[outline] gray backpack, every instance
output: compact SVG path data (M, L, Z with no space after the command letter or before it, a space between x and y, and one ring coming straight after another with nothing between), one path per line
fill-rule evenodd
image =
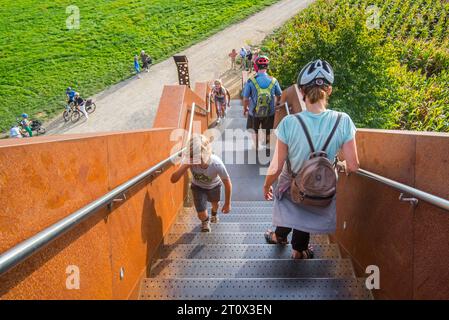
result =
M325 207L329 206L336 192L337 180L337 173L335 169L335 165L327 158L326 150L330 142L333 137L341 119L341 113L339 113L335 124L321 151L315 151L313 143L304 121L299 114L296 117L304 131L311 150L308 160L305 161L297 174L293 173L291 169L291 164L288 158L287 160L288 173L292 175L291 189L290 187L291 198L294 203L321 207Z

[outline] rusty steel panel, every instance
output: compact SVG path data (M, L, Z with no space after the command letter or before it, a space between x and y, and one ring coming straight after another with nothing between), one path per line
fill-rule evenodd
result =
M283 91L282 94L280 102L282 104L286 102L287 102L290 110L290 114L292 114L299 113L301 110L301 106L298 95L296 91L294 84ZM274 124L274 128L278 128L277 127L280 122L287 114L285 106L282 106L276 110Z
M415 146L416 142L414 134L399 134L394 132L371 130L358 130L356 138L358 152L360 160L361 168L381 175L386 177L411 186L414 186L414 178Z
M367 276L364 271L368 265L377 265L380 270L381 290L373 292L376 298L385 299L397 298L408 299L412 297L412 278L413 230L413 211L407 203L398 202L399 192L373 181L368 180L362 177L352 176L348 178L340 176L337 199L337 227L336 236L343 252L348 253L353 258L358 276Z
M120 184L169 156L170 152L176 141L168 140L173 128L183 128L187 122L187 110L194 102L205 108L204 100L184 86L166 86L161 99L161 107L156 118L155 127L171 128L97 134L83 134L32 138L19 141L1 141L0 146L0 231L0 252L3 252L101 196ZM127 201L113 204L112 210L103 209L0 278L0 299L124 299L137 297L141 278L146 276L147 267L163 236L173 222L185 196L182 180L178 185L171 184L169 178L174 169L173 165L151 182L134 187L127 195ZM80 271L80 290L66 290L66 267L70 265L78 266ZM197 114L194 120L200 120L202 131L207 128L207 117ZM121 267L124 278L120 279Z
M20 242L30 237L76 210L99 197L108 191L107 160L107 146L105 137L92 137L84 139L39 143L31 143L8 147L0 147L0 252L3 252ZM103 220L104 212L100 212L93 217L46 248L0 278L0 299L97 299L111 297L111 276L107 228ZM66 268L71 265L78 266L80 273L80 290L67 290L66 285Z
M183 198L183 189L170 183L171 169L157 177L154 181L149 180L134 188L127 195L127 201L122 204L118 203L113 205L113 210L108 220L108 226L111 236L112 265L113 277L113 298L121 299L126 298L136 285L136 281L140 278L145 267L150 261L163 236L182 204ZM109 174L109 180L111 189L168 157L174 142L169 141L171 130L159 130L155 131L113 136L108 138L109 162L110 167ZM119 275L122 268L125 276L121 280ZM127 152L123 152L122 147L126 146ZM133 168L126 170L122 168Z
M337 231L334 238L340 245L345 255L352 256L358 276L363 276L367 265L376 265L380 267L380 290L373 291L375 297L382 299L431 299L447 299L449 291L449 261L441 253L449 250L449 214L421 201L416 209L408 203L397 201L400 192L382 184L356 175L349 177L340 176L337 200ZM445 134L379 130L359 130L357 134L358 151L362 168L444 198L449 198L449 172L447 165L449 158L449 135Z
M449 299L449 258L446 253L449 252L449 212L434 207L421 201L415 210L414 227L414 299ZM416 157L416 171L415 182L417 188L449 200L449 136L417 136Z

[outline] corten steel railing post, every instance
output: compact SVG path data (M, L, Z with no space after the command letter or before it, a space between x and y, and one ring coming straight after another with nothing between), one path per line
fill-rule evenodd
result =
M188 60L186 56L173 56L174 60L177 66L178 73L178 77L179 85L185 85L189 87L190 89L190 78L189 73Z

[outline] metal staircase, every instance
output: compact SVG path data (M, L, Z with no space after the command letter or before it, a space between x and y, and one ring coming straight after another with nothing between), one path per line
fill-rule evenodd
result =
M140 299L244 299L372 299L371 293L366 289L363 279L356 278L351 261L347 259L342 259L337 245L330 243L327 235L312 235L311 240L315 253L315 260L294 260L290 259L291 249L289 245L283 246L266 244L263 234L267 228L271 228L272 203L262 200L263 175L257 174L261 164L246 164L227 165L233 184L233 198L231 214L220 214L220 221L216 224L212 224L212 233L201 233L195 210L189 207L183 209L161 247L158 258L153 264L148 278L144 279L141 284ZM242 109L239 101L231 109L226 120L219 125L221 129L245 128L246 119L242 115ZM234 154L243 151L235 150Z

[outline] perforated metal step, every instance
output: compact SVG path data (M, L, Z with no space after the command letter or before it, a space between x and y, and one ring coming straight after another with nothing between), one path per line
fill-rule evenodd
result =
M272 215L273 211L273 207L232 207L232 211L228 214L222 214L220 211L219 216L235 215L244 214L263 214ZM187 214L196 216L197 214L195 208L191 207L186 207L188 208L184 208L182 215ZM210 214L210 210L209 208L209 212Z
M162 246L159 253L159 258L176 259L289 259L291 255L291 245L284 246L251 244L250 245L238 244L178 244ZM320 245L313 245L314 255L316 259L340 259L340 254L338 246L334 244L324 244Z
M307 260L279 259L266 259L262 260L244 259L233 260L211 259L159 259L153 266L150 273L150 277L165 278L339 278L354 277L354 272L350 260L346 259L324 260L315 259Z
M233 208L242 207L273 207L273 201L232 201L232 206ZM209 207L210 209L210 205L209 203Z
M221 221L220 222L211 226L213 229L213 233L220 232L258 232L263 233L270 228L274 230L271 224L271 220L269 223L228 223ZM171 232L176 233L180 233L193 232L197 233L201 232L201 228L198 220L194 223L176 223L171 227Z
M217 233L215 227L217 227L221 224L212 224L212 233L171 233L164 238L164 244L266 244L263 232L251 232ZM329 242L327 235L311 235L310 244L328 244Z
M220 221L225 222L262 222L271 223L272 219L272 215L270 214L221 214L220 217ZM198 222L199 220L196 214L180 214L178 217L177 222L186 222L190 223L194 222Z
M147 278L142 283L140 299L155 300L165 299L182 300L192 300L196 299L207 300L273 300L330 299L334 300L341 299L372 299L371 293L367 290L363 279L258 279L256 282L255 279L163 279Z

